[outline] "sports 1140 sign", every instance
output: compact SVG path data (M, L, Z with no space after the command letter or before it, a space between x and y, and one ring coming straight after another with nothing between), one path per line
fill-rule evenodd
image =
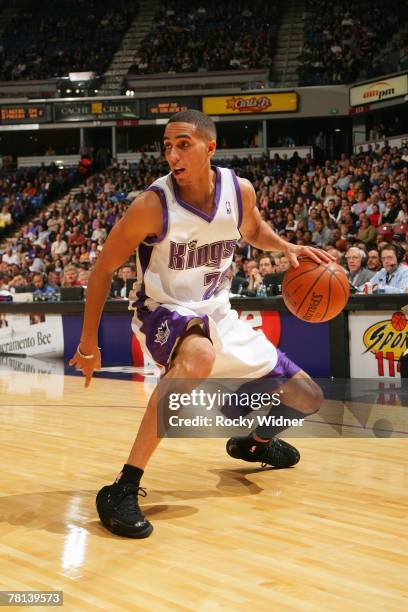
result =
M401 311L374 314L352 313L349 318L350 344L350 377L363 378L371 377L376 378L395 378L399 376L401 358L408 350L408 323L405 313Z

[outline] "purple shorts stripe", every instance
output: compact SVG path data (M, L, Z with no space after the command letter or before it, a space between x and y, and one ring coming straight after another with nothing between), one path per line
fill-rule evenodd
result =
M270 373L265 376L270 377L282 377L288 379L294 376L297 372L301 371L301 368L288 358L286 354L277 349L278 358L274 369Z
M140 330L145 336L146 345L154 360L159 364L163 366L168 366L174 349L179 339L185 332L190 322L195 319L201 319L202 323L202 327L206 337L210 338L209 321L207 315L182 315L175 311L171 311L161 305L153 311L149 311L146 307L137 308L137 316L142 323Z
M298 372L302 369L289 359L286 354L277 349L278 359L274 369L270 372L260 378L249 381L245 383L238 389L238 393L245 393L249 394L254 393L265 393L269 394L285 383L285 381L294 376ZM227 406L222 409L222 413L227 417L232 418L241 415L246 415L252 412L251 407L241 407L239 403Z

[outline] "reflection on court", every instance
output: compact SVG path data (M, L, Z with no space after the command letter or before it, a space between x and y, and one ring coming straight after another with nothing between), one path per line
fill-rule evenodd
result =
M136 541L117 538L102 528L95 511L95 494L102 485L112 481L125 459L154 382L145 383L138 372L127 373L137 380L95 379L87 392L80 377L65 376L53 366L46 371L6 370L3 360L0 372L0 401L2 486L0 496L0 523L1 589L63 589L66 610L184 609L201 610L222 607L233 610L247 609L256 600L258 609L270 610L282 605L291 610L338 609L376 609L380 600L390 610L403 610L406 602L406 506L407 502L406 441L400 438L379 439L374 437L296 438L303 459L295 468L287 470L262 469L256 465L234 461L225 452L223 439L164 439L142 480L149 493L142 506L156 529L149 540ZM348 405L347 425L361 425L361 414ZM369 413L367 423L378 415Z

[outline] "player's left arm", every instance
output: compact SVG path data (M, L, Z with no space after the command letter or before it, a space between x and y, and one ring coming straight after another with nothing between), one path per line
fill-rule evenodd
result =
M297 267L299 264L297 258L300 256L307 256L319 263L333 261L334 257L322 250L316 248L292 244L281 238L262 218L256 205L256 196L255 191L251 183L247 179L239 178L238 181L241 189L243 214L240 229L241 234L246 241L256 248L265 251L278 251L283 253L289 260L292 266Z

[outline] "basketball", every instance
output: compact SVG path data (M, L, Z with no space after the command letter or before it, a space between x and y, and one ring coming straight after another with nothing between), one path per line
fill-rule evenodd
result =
M405 314L401 311L397 311L392 315L391 322L392 327L397 331L402 331L406 328L407 320Z
M298 269L291 267L285 274L282 286L282 294L286 305L289 311L302 320L313 323L318 323L328 321L335 317L343 310L349 299L349 283L344 269L334 262L324 263L318 263L307 257L300 257Z

